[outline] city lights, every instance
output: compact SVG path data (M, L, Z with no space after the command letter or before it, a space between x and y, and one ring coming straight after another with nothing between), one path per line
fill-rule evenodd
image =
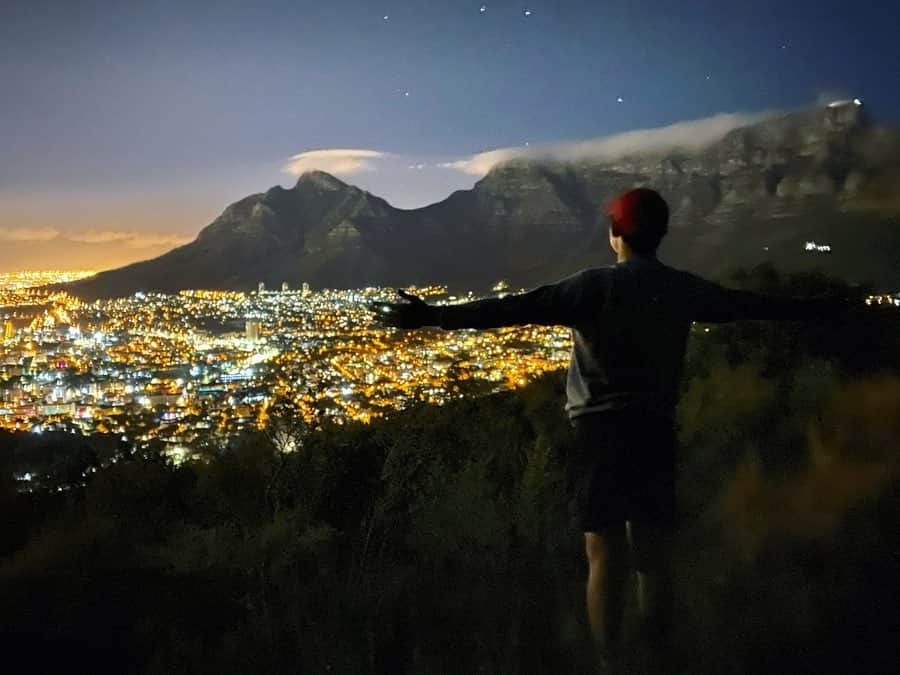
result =
M359 420L364 423L419 402L440 404L463 395L461 386L482 383L485 392L522 386L540 374L566 366L571 346L568 329L533 326L483 331L400 330L382 327L367 308L370 301L395 299L395 289L312 290L305 284L298 290L269 291L262 287L252 294L209 290L186 290L177 294L139 293L123 298L86 303L64 293L39 286L74 279L73 273L32 273L28 276L7 275L0 290L4 325L0 354L0 429L122 434L136 444L157 440L164 442L171 458L178 461L191 456L190 445L200 440L228 438L264 426L266 406L278 397L290 399L307 422ZM446 288L431 286L409 290L436 303L476 299L473 294L447 297Z

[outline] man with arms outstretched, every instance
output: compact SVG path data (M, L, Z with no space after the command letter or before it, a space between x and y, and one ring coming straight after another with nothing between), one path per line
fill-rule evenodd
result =
M592 634L603 663L613 659L618 651L630 557L636 572L643 633L648 641L660 643L667 637L671 603L670 549L676 524L676 442L675 417L686 346L692 322L722 322L743 319L802 319L829 315L835 307L832 301L778 299L723 287L686 272L670 268L657 259L656 251L668 228L669 210L663 198L653 190L641 188L623 193L607 207L610 244L617 257L617 264L584 270L561 281L520 294L446 306L433 306L401 290L402 303L374 303L372 308L383 323L400 328L439 326L444 329L485 328L531 324L567 326L572 329L573 347L567 377L567 411L575 431L576 444L567 466L567 491L574 518L584 537L588 564L587 607Z

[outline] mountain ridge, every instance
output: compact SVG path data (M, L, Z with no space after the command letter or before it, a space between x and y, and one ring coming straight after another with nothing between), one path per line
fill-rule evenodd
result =
M302 174L293 188L277 186L233 202L190 243L159 256L64 286L83 298L125 295L141 290L177 291L186 288L252 289L260 280L270 285L311 283L314 287L353 287L439 283L458 288L481 288L502 278L525 286L545 282L585 267L611 261L599 207L620 191L643 184L657 188L672 206L671 233L661 250L661 258L698 273L715 276L731 267L769 261L789 271L817 266L847 280L900 289L900 198L900 130L874 125L865 110L855 102L842 103L780 116L733 130L700 150L634 154L606 160L515 159L495 166L470 189L456 191L443 200L417 209L399 209L377 196L319 170ZM832 245L831 257L804 254L802 243L813 238Z

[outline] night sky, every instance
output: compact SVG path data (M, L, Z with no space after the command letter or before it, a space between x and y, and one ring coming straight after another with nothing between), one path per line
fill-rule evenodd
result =
M860 97L879 122L900 122L900 2L759 1L714 2L657 0L495 2L425 1L151 2L5 0L0 12L0 269L106 267L154 255L191 238L230 202L278 183L292 185L297 172L317 165L405 207L422 205L472 183L493 159L576 141L733 113L713 120L714 129L741 122L747 114L792 109L839 97ZM510 148L496 156L472 157L499 148Z

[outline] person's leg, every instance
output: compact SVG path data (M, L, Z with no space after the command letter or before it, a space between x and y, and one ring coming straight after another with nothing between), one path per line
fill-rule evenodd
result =
M619 650L623 620L625 588L628 576L628 552L624 528L603 533L585 532L585 549L589 568L586 592L587 608L592 636L595 646L601 654L613 655Z
M672 561L673 535L670 527L654 524L633 522L630 529L634 556L634 564L637 576L638 607L640 612L640 637L654 652L665 653L668 649L674 600L673 587Z
M678 507L676 494L677 456L676 428L671 421L660 418L643 419L636 441L636 452L627 472L632 496L627 509L631 517L628 524L629 541L632 551L632 563L636 576L637 603L639 612L639 638L656 651L665 651L669 635L673 605L673 588L672 557L678 518Z
M625 536L620 475L619 465L625 438L619 416L612 414L595 414L577 418L575 425L575 450L568 466L570 505L574 507L575 525L584 535L588 572L586 588L586 603L596 663L601 672L608 672L620 659L624 614L625 591L628 580L628 548Z

